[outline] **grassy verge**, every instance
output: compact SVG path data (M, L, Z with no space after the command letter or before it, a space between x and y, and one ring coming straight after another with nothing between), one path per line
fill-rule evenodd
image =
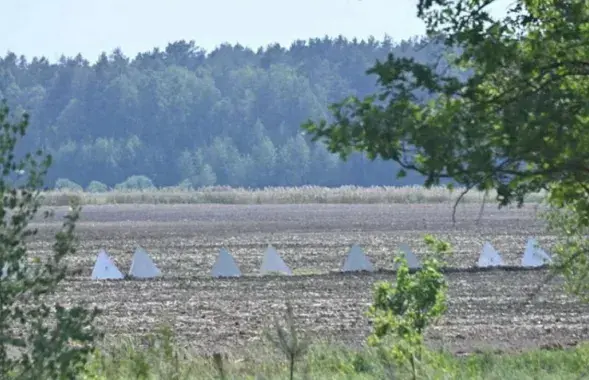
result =
M44 204L50 206L67 205L70 197L78 197L82 204L94 204L98 205L107 204L308 204L312 203L335 204L375 204L379 203L392 204L446 203L455 201L463 190L457 189L451 192L444 187L436 187L428 189L420 186L390 187L361 187L349 186L334 188L311 186L302 187L279 187L259 189L234 188L226 187L215 187L192 190L185 190L177 188L164 188L155 190L133 191L110 191L99 193L92 193L61 190L44 192ZM467 203L482 202L484 193L476 191L471 191L463 197L462 201ZM536 203L542 200L544 195L539 193L528 196L528 201ZM496 195L491 192L488 199L493 200Z
M225 377L221 377L214 359L195 355L169 338L159 338L146 345L131 341L124 342L96 354L89 365L86 379L122 380L133 379L175 379L179 380L200 379L287 379L289 372L285 359L274 352L252 347L246 357L224 357L222 366ZM459 357L441 352L432 353L419 367L419 379L508 380L581 379L589 377L589 346L580 346L566 350L537 350L513 354L480 353ZM408 368L396 368L382 359L376 352L368 349L354 351L337 346L315 345L297 365L295 378L300 379L405 379L410 378Z

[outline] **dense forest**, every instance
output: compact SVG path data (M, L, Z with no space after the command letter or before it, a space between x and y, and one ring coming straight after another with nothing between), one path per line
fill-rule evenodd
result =
M293 43L289 48L275 45L255 51L241 46L225 44L210 52L198 48L194 42L179 41L169 44L163 51L158 49L129 58L119 48L108 54L104 53L92 64L83 56L63 57L56 64L39 57L32 58L10 53L0 60L0 98L6 99L16 114L27 111L32 119L29 130L20 148L26 152L40 147L52 154L54 161L48 180L50 186L59 178L67 178L83 186L94 180L113 186L134 175L146 175L158 186L188 185L193 186L224 185L248 187L314 185L332 186L347 185L401 185L422 183L422 179L414 174L397 180L395 165L389 162L371 161L358 153L345 163L327 151L323 144L311 142L299 126L308 119L329 118L328 105L351 95L365 96L376 91L376 76L365 73L379 59L385 59L390 52L438 64L441 53L440 47L423 39L416 39L394 43L390 39L361 41L326 37Z

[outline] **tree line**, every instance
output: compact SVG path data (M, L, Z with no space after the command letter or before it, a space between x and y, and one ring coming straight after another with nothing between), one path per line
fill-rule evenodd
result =
M348 96L365 96L377 90L376 76L366 75L368 69L391 53L425 62L438 63L442 46L422 37L396 43L389 38L360 40L326 37L294 42L289 48L275 44L255 51L240 45L224 44L207 53L192 41L175 41L162 50L156 48L130 59L119 48L108 54L103 52L93 64L83 56L63 57L53 64L43 57L29 58L10 52L0 59L0 99L5 98L16 115L26 111L30 116L30 127L18 151L26 152L41 148L52 155L54 163L47 177L47 185L52 186L58 178L67 178L85 187L93 180L102 182L111 187L135 175L147 176L156 186L174 186L180 184L191 186L225 185L251 187L313 185L333 186L346 185L405 185L423 183L423 176L414 173L400 180L395 177L397 164L377 159L374 163L361 153L353 154L347 162L342 162L338 155L330 153L322 143L316 143L299 128L308 119L329 117L329 105ZM424 92L420 98L428 99Z

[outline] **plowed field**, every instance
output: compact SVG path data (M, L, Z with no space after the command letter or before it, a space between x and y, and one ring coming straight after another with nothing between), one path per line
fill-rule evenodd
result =
M78 230L82 246L70 266L78 269L67 279L60 296L63 300L92 302L105 310L101 320L111 334L143 334L163 322L172 323L178 335L202 351L221 350L238 351L250 342L258 341L262 330L283 307L285 298L290 299L304 328L315 336L355 345L362 344L370 328L364 315L371 298L371 286L377 280L393 278L390 273L346 275L331 273L340 268L351 243L360 243L378 269L391 269L394 249L402 242L407 243L418 255L424 251L423 234L432 233L451 242L455 248L454 267L473 267L485 240L490 241L509 265L519 265L527 238L534 235L543 247L550 249L554 238L543 234L543 226L536 220L533 207L503 210L488 206L480 225L475 224L479 209L477 205L459 206L456 225L451 223L451 204L430 205L161 205L85 206ZM546 275L546 271L495 271L449 273L450 295L448 314L429 336L431 343L457 351L471 351L478 348L519 349L534 345L572 344L589 338L589 309L562 294L558 282L552 282L530 303L523 305L524 299ZM164 274L162 279L147 281L93 281L89 279L97 251L106 248L122 271L127 272L135 246L140 245L148 251ZM258 277L258 270L264 249L271 242L297 275L292 277ZM245 277L237 279L211 279L209 272L220 247L225 247L233 254ZM51 249L51 238L65 209L56 209L56 221L39 223L40 232L30 247L38 253Z

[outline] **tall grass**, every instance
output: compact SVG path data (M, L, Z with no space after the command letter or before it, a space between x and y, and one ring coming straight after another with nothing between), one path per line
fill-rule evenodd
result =
M287 379L289 375L287 363L283 357L259 344L247 348L247 354L239 356L226 355L222 360L223 376L219 374L219 357L199 355L174 340L173 335L159 333L142 342L131 339L104 348L96 353L89 364L86 379L104 380L157 379L193 380L222 379ZM470 380L546 380L550 379L575 380L589 378L589 346L580 346L575 348L554 350L534 350L523 353L509 354L483 352L461 357L441 351L434 352L428 359L420 364L420 378ZM367 348L354 350L335 345L317 344L312 346L298 367L295 379L335 379L408 379L407 368L396 368L375 351Z
M140 191L136 190L124 191L118 190L96 193L62 190L49 191L44 193L44 204L51 206L67 205L69 198L73 196L79 198L82 204L93 204L97 205L110 204L309 204L313 203L330 204L409 204L454 202L459 196L463 189L456 189L452 192L444 187L434 187L429 189L419 186L389 187L367 187L347 186L335 188L312 186L300 187L276 187L257 189L222 187L212 187L189 190L174 187ZM464 196L462 202L479 202L483 200L484 193L477 191L471 191ZM529 195L527 201L535 203L540 202L544 197L543 193ZM489 195L489 200L493 200L497 195L493 191Z

